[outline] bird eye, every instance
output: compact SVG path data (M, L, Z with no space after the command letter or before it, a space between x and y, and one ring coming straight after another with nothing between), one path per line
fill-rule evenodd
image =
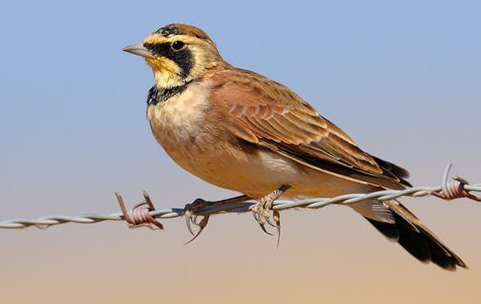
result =
M172 43L172 48L177 51L183 48L184 47L184 43L181 41L176 41Z

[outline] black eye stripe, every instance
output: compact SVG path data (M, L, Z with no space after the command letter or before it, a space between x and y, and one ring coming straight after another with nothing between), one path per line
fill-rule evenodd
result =
M193 60L191 51L187 47L183 47L178 50L173 49L172 43L151 44L147 43L143 45L155 54L165 57L175 62L181 69L180 76L185 79L189 74L193 66Z

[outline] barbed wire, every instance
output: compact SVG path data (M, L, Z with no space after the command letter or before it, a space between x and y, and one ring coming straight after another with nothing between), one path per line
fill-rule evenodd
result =
M477 192L481 193L481 183L472 185L467 184L466 180L454 178L457 184L448 185L445 178L443 185L432 187L414 187L401 190L386 190L367 193L360 193L346 194L330 198L312 198L292 201L282 200L275 201L273 205L273 210L278 210L297 209L301 208L308 209L318 209L332 204L345 205L354 204L366 200L371 200L386 201L402 197L415 197L434 196L443 198L448 200L463 197L479 200L480 199L469 192ZM116 213L105 214L61 215L56 215L46 216L34 219L11 219L0 222L0 229L21 229L33 226L40 228L44 228L68 223L87 224L91 224L108 221L124 221L127 219L121 211ZM209 205L201 208L195 212L195 215L208 216L217 214L232 213L241 213L250 212L256 202L250 201L218 205ZM148 209L148 214L154 219L168 219L181 217L187 214L185 208L165 208L167 209L154 210ZM458 196L449 196L446 186L452 189L459 189Z

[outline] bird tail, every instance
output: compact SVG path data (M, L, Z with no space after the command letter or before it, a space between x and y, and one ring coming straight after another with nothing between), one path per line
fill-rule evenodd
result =
M374 227L389 239L398 243L412 255L420 261L425 263L432 262L444 269L454 271L457 266L467 269L467 265L451 250L413 214L409 210L396 200L392 200L382 203L376 202L365 205L370 207L370 209L380 215L376 217L371 214L365 212L366 208L352 207L357 211L361 213Z

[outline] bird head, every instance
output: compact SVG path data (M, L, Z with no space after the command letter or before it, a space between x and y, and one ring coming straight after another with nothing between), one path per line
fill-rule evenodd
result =
M206 33L200 29L193 26L182 24L170 24L159 29L145 38L142 43L128 46L123 49L124 51L144 57L147 63L152 69L157 86L161 88L170 88L183 85L202 76L205 71L217 65L221 59L218 51L214 43Z

